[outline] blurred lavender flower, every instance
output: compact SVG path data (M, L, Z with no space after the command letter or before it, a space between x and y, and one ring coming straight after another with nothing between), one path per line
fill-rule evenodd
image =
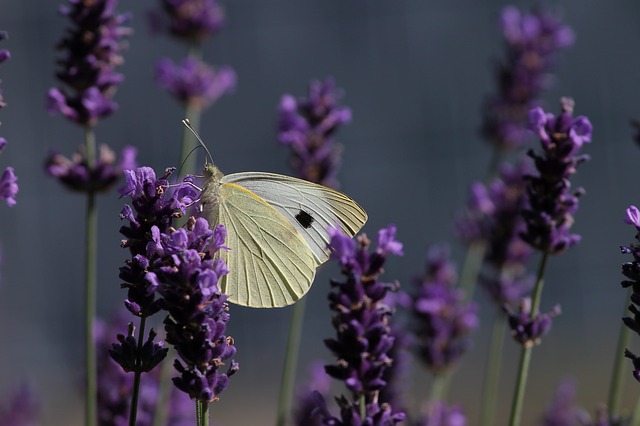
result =
M165 12L168 22L161 22L162 18L153 13L152 17L154 26L159 27L166 27L170 34L191 44L198 44L202 42L207 38L216 34L224 26L224 14L217 0L161 0L161 4Z
M522 146L529 136L526 127L526 119L528 111L539 104L540 92L548 86L551 80L550 73L556 60L557 52L572 45L574 40L574 35L571 29L560 21L557 17L541 9L537 9L530 13L521 11L513 6L507 6L502 11L501 24L506 43L505 59L497 67L497 77L498 93L488 97L483 106L484 121L482 130L484 137L500 151L509 151Z
M297 404L293 418L293 424L297 426L319 426L323 424L317 409L317 397L316 392L320 394L323 398L329 393L330 385L330 378L325 371L324 366L322 362L313 362L309 369L309 377L304 383L300 385L297 391Z
M331 280L332 291L329 295L330 308L334 313L332 323L337 332L336 339L326 339L325 344L338 359L336 363L325 367L327 374L336 379L343 381L351 394L350 398L343 396L336 399L340 409L340 417L335 417L329 413L323 399L318 394L318 408L325 425L345 426L350 425L380 425L389 426L397 424L405 419L404 413L393 410L390 404L378 401L378 394L386 384L381 377L393 361L387 354L394 342L390 332L388 321L394 311L382 301L388 292L397 289L398 283L384 283L378 280L388 255L402 255L402 244L395 239L396 227L391 225L379 231L376 250L372 253L368 252L370 241L362 234L356 241L336 229L329 228L330 238L331 258L339 263L346 281Z
M578 210L578 197L584 193L582 187L570 194L570 178L576 171L577 166L588 159L588 155L578 155L582 146L591 141L592 127L588 119L583 116L573 118L573 99L561 98L562 113L557 117L538 108L530 110L531 127L541 139L542 154L536 154L532 150L527 154L534 159L538 176L527 176L527 187L528 205L523 211L526 229L521 235L522 239L536 249L551 254L556 254L566 250L579 242L581 236L569 233L574 220L573 215Z
M426 411L429 413L416 421L414 425L417 426L465 426L468 424L460 406L456 405L449 406L443 402L437 402L428 407Z
M542 314L537 312L532 316L531 298L526 297L521 300L517 312L507 305L504 308L508 316L508 320L512 333L514 339L525 347L531 347L541 343L541 338L550 331L552 323L552 318L562 313L559 305L555 305L550 312Z
M236 85L236 75L232 68L225 66L215 69L198 59L189 57L183 60L181 64L177 65L167 58L161 59L156 66L156 79L159 85L165 89L178 100L186 105L203 109L214 103L223 95L232 91Z
M111 99L115 92L117 85L123 81L123 76L115 72L115 68L123 63L122 52L127 46L123 39L131 33L131 29L123 26L129 19L128 15L116 13L117 0L68 0L66 4L60 8L60 12L69 18L73 25L57 47L65 52L60 59L57 77L68 88L64 89L51 88L47 95L47 108L52 113L59 113L74 122L83 126L93 126L101 119L106 117L116 110L117 106Z
M40 405L33 391L30 386L24 384L13 389L11 393L7 395L3 395L3 402L0 406L0 426L36 426L41 424L38 419L40 415Z
M0 198L4 199L8 206L13 207L16 203L16 196L19 190L15 173L13 167L6 167L1 176L0 177ZM11 54L8 50L2 49L0 51L0 64L11 58ZM0 153L4 149L7 144L7 142L5 138L0 137ZM1 89L0 90L0 110L6 106ZM9 37L5 31L0 31L0 41L4 40Z
M129 249L131 257L120 270L120 277L125 283L121 285L128 290L128 296L125 302L125 306L133 315L144 318L150 316L159 311L161 307L153 288L146 279L146 274L151 263L156 258L148 258L147 247L162 233L168 232L173 220L186 212L186 207L199 197L199 193L190 185L191 179L187 176L182 184L169 188L168 178L175 169L169 167L160 178L156 178L154 170L148 167L141 167L134 170L125 170L126 183L119 190L121 196L130 196L132 206L126 205L120 214L120 219L127 219L129 224L121 227L120 232L126 239L122 241L122 247Z
M339 166L342 147L333 143L333 136L339 127L351 121L351 110L338 104L342 94L336 88L333 78L328 78L323 81L312 81L309 86L308 98L296 99L290 95L284 95L281 100L279 110L278 140L283 144L291 147L291 165L298 177L327 186L336 188L338 183L335 177Z
M145 278L162 298L163 308L170 315L165 319L166 341L174 346L183 363L176 359L174 366L181 376L173 378L174 385L193 399L205 402L216 401L228 385L229 377L238 370L238 364L232 360L226 374L217 371L236 353L232 338L224 335L229 318L227 296L221 293L217 285L219 278L228 273L223 259L213 259L212 255L219 250L227 248L223 245L226 234L225 226L219 225L214 230L210 230L206 219L192 217L186 227L160 234L157 227L152 227L153 244L149 244L147 258L156 258Z
M466 209L456 220L456 231L459 237L469 244L480 241L487 244L483 269L480 276L480 281L498 307L506 304L513 304L522 298L533 286L533 278L526 274L526 265L532 253L532 249L521 239L520 233L526 228L520 212L526 201L526 181L524 177L532 170L528 162L522 162L515 166L505 163L501 166L499 176L487 185L477 182L472 185L470 200Z
M411 296L410 308L412 315L415 343L420 360L436 373L446 371L454 367L462 355L468 350L471 345L469 334L478 327L477 306L474 302L465 302L464 292L455 287L457 277L455 268L449 260L449 250L447 246L434 246L428 249L425 276L415 281L416 293Z
M631 287L632 291L630 298L631 303L628 308L632 315L622 319L624 324L638 335L640 335L640 245L640 216L640 210L635 206L630 206L626 211L626 215L625 222L632 225L636 228L636 233L635 237L636 241L628 246L621 246L621 252L624 254L631 254L634 260L622 263L622 272L626 279L621 282L622 287L627 288ZM640 381L640 358L626 348L625 353L625 357L631 359L633 364L633 375L636 380Z
M127 373L109 356L109 352L112 348L112 340L117 331L124 328L125 320L120 318L112 323L108 324L103 321L97 321L94 335L97 349L98 381L98 424L102 426L129 426L129 412L134 379L132 375ZM136 424L142 426L152 426L158 398L160 373L160 369L155 369L142 377ZM188 422L195 424L195 414L192 401L183 392L173 391L170 395L167 426L181 426Z
M136 159L137 149L129 146L123 149L119 163L115 165L116 159L115 153L106 145L100 145L98 157L95 165L90 168L85 154L85 145L80 145L75 154L70 159L59 153L53 151L45 161L45 171L51 176L56 178L69 189L80 192L106 192L123 176L124 170L131 170L137 168Z
M609 420L607 411L605 406L599 406L593 419L587 411L577 405L576 400L576 385L571 379L563 379L559 384L552 400L548 406L541 421L539 423L540 426L621 426L624 424L619 421Z

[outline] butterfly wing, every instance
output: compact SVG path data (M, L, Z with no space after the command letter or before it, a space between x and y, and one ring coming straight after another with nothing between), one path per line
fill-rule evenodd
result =
M222 278L220 284L221 290L228 295L231 302L252 307L279 307L292 304L307 292L313 280L317 264L307 243L293 225L273 207L250 191L234 183L222 183L218 188L217 221L227 228L227 239L225 244L230 247L230 251L220 250L218 255L226 260L230 273Z
M244 172L226 175L222 178L222 182L241 186L263 199L289 221L302 236L311 250L315 259L318 264L325 262L329 256L327 245L329 241L329 236L326 230L329 226L339 226L346 234L353 236L358 232L367 220L367 214L356 202L344 194L329 188L303 180L283 175L261 172Z

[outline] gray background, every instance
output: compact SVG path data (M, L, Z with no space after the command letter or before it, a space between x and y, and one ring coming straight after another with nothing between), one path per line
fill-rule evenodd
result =
M201 132L224 172L260 170L288 173L286 150L275 143L276 108L282 93L305 94L308 80L333 75L346 94L343 102L353 109L353 123L340 131L338 140L346 146L340 180L344 191L356 198L370 215L364 231L372 235L382 226L396 222L406 255L388 262L386 277L407 284L422 271L426 244L451 239L452 213L466 200L468 184L483 176L491 150L478 136L482 97L494 90L491 61L502 54L501 36L497 23L503 1L359 1L227 0L228 27L204 49L206 60L235 67L239 82L236 93L221 100L204 117ZM36 386L45 410L45 424L80 424L80 395L77 388L82 372L82 282L84 197L69 193L43 174L42 162L52 147L69 155L82 140L82 130L60 117L50 117L43 107L46 90L53 85L54 46L68 23L56 13L58 2L3 0L0 4L0 28L10 31L10 39L0 45L12 51L13 59L0 67L2 88L9 106L0 113L0 134L10 140L0 164L15 166L21 188L16 208L0 207L3 260L0 287L0 389L6 390L27 377ZM634 230L622 223L625 207L639 201L637 168L640 152L631 139L630 118L640 116L640 3L633 1L562 1L564 16L577 35L575 46L561 56L555 87L545 94L545 102L555 113L560 95L574 96L577 113L589 116L594 127L593 143L585 149L593 158L580 169L574 183L586 187L574 230L584 236L581 245L550 262L542 308L560 303L564 311L543 345L535 350L524 415L527 424L534 423L559 379L568 374L578 379L580 402L590 410L606 398L610 368L625 292L619 288L621 255L617 246L632 241ZM178 161L182 108L152 82L152 66L161 55L180 59L185 53L184 45L148 33L145 15L157 3L127 1L119 9L134 11L134 32L122 71L127 76L117 95L120 111L97 127L97 141L119 149L130 143L140 148L139 162L159 170ZM222 425L271 424L274 418L280 371L291 309L261 310L233 307L230 332L236 339L241 370L219 402L212 407L212 416ZM99 311L106 316L121 308L124 291L119 289L118 269L128 254L119 247L119 212L123 203L114 192L100 197ZM322 268L308 297L300 372L314 358L332 359L320 340L332 335L326 304L328 278L339 273L334 266ZM452 384L451 399L462 403L473 425L477 416L492 307L482 304L483 327ZM517 357L515 345L508 343L501 393L500 423L506 422ZM417 399L426 394L427 375L418 368L409 381ZM624 400L628 410L636 400L637 385L632 382ZM460 264L464 251L456 245L453 253Z

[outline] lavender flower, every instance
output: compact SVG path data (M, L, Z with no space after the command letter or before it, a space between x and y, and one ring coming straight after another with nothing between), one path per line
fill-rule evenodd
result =
M527 229L521 233L522 239L536 249L551 254L556 254L566 250L579 242L581 236L569 233L574 220L573 215L578 210L578 198L585 191L581 188L571 193L569 179L576 171L577 166L589 158L585 155L578 155L582 146L591 141L592 126L587 118L582 116L573 119L573 110L574 102L568 98L561 98L562 113L557 117L545 112L540 108L530 110L531 126L541 140L542 154L536 154L532 150L527 154L533 158L538 172L537 176L527 176L528 207L522 210Z
M222 9L216 0L160 0L169 22L167 23L168 31L174 36L191 44L198 44L217 33L224 26L224 15Z
M640 335L640 246L637 242L640 242L640 210L635 206L630 206L626 211L626 215L625 222L634 226L637 232L635 236L636 242L626 246L621 246L621 252L624 254L631 254L634 260L622 263L622 272L626 279L621 282L622 287L632 289L630 300L631 302L628 308L632 315L622 319L624 324L638 335ZM631 359L633 364L633 375L636 380L640 381L640 358L626 348L625 353L625 357Z
M338 104L341 94L336 88L333 78L328 78L323 81L312 81L309 86L308 98L304 98L297 100L291 95L284 95L281 100L279 110L278 140L283 144L291 147L291 165L298 177L330 187L337 187L336 172L339 165L342 147L333 143L333 136L339 127L351 121L351 110Z
M322 425L322 419L318 416L317 403L317 393L323 397L329 393L330 383L330 377L325 373L324 365L320 362L316 362L311 365L309 369L309 378L301 385L297 391L297 406L295 410L293 424L299 426L318 426Z
M528 348L541 343L541 338L549 332L552 324L552 318L562 313L559 305L555 305L550 312L542 314L536 312L532 317L531 298L523 298L520 302L517 312L507 305L504 308L508 316L508 320L512 333L514 339L519 343Z
M0 177L0 198L4 199L8 206L13 207L16 203L16 196L18 192L17 178L14 171L13 167L6 167L1 176ZM8 50L2 49L0 52L0 64L4 63L7 60L12 56ZM4 149L7 144L7 142L5 138L0 137L0 152ZM3 98L2 92L0 89L0 109L4 108L6 105ZM8 36L5 31L0 31L0 41L5 40Z
M3 395L3 402L0 408L0 426L36 426L40 424L38 420L40 413L40 405L30 386L23 384L14 389L9 395Z
M437 402L428 407L427 410L428 414L415 422L415 426L467 426L467 421L462 411L462 408L458 405L449 406L443 402Z
M525 124L528 111L539 104L540 92L549 85L551 78L550 72L556 60L557 52L572 45L574 40L573 31L555 16L540 9L525 13L513 6L507 6L502 11L501 24L506 44L505 58L496 68L498 93L488 98L483 105L484 122L482 130L484 137L499 150L508 151L522 146L529 136Z
M134 170L125 170L126 184L118 190L122 196L131 196L131 206L125 205L120 215L121 219L127 219L129 224L121 227L119 232L127 238L122 243L122 247L129 249L131 257L120 270L120 277L125 283L121 285L128 290L128 297L125 303L126 308L134 315L140 317L148 317L159 311L161 307L159 301L156 297L155 290L146 279L146 274L150 265L156 258L148 258L147 246L159 238L159 234L168 232L174 218L182 216L186 211L186 206L191 204L199 197L199 193L190 185L191 179L186 177L182 184L169 189L168 178L175 169L167 169L161 177L157 179L154 170L148 167L141 167Z
M129 409L133 384L133 376L127 373L109 355L112 345L112 336L124 326L124 319L119 318L109 325L103 321L96 321L95 335L98 371L98 420L100 426L127 426L129 422ZM138 405L136 424L142 426L151 426L156 409L156 404L158 400L160 369L154 369L149 374L145 374L141 380L140 398ZM167 426L180 426L189 421L193 425L195 421L195 414L191 400L183 392L171 392L168 411L169 422Z
M175 65L171 60L166 58L159 61L156 66L156 81L173 96L185 105L202 109L207 107L214 103L223 95L232 91L236 85L236 75L232 68L225 66L215 69L198 59L189 57L183 60L181 64Z
M115 164L116 159L115 154L107 145L100 146L98 159L93 167L89 167L85 152L85 148L82 144L70 159L59 153L53 151L45 161L45 170L49 175L56 178L69 189L80 192L106 192L123 176L124 170L131 170L137 167L135 158L138 149L132 147L124 147L119 163Z
M601 405L597 408L595 418L591 418L586 410L578 406L576 402L576 385L571 379L564 379L559 384L552 400L548 406L539 425L543 426L621 426L623 423L617 420L610 420L605 406Z
M339 263L345 278L343 282L332 280L331 285L333 290L329 295L330 308L334 313L332 323L337 332L336 339L326 339L325 344L338 359L336 363L325 367L325 371L333 378L343 381L351 394L350 398L343 396L336 399L340 409L340 418L331 415L319 396L318 407L325 425L396 425L404 419L404 413L395 411L388 403L379 403L378 394L386 384L381 377L393 361L387 354L394 342L388 322L393 312L383 301L386 294L396 289L398 285L377 281L388 255L402 255L402 244L395 240L396 228L392 225L379 231L376 251L368 253L370 242L364 235L359 236L357 242L336 229L328 228L331 240L329 246L332 250L331 258Z
M416 349L422 362L436 373L446 371L454 367L462 355L468 350L471 345L469 334L478 327L477 306L474 302L465 302L464 292L454 286L457 278L454 266L450 263L448 246L432 246L427 253L426 272L424 276L415 282L416 286L416 293L412 295L410 309L412 313Z
M211 255L221 249L226 249L223 244L227 233L223 225L219 225L212 231L204 218L191 219L186 227L159 234L157 227L153 227L154 242L148 246L147 258L156 258L145 278L163 299L163 307L170 315L164 320L167 342L173 345L183 362L176 360L174 365L180 376L173 379L174 385L193 399L205 402L215 401L228 385L229 377L237 371L238 365L232 360L226 374L218 371L235 353L232 338L224 335L229 318L227 296L221 293L217 285L219 278L228 273L223 259L213 259Z
M122 51L127 47L123 39L131 33L130 29L123 26L129 19L128 15L116 13L117 0L68 0L66 4L60 9L61 13L69 18L73 25L57 47L64 52L59 61L60 66L57 77L66 89L53 88L49 90L47 97L48 110L52 113L59 113L74 122L83 126L93 126L101 119L106 117L116 110L117 106L111 99L115 92L117 85L123 81L123 76L115 72L115 68L123 63Z

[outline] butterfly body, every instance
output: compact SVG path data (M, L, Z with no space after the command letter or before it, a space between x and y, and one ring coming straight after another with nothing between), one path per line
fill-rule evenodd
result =
M329 258L327 226L335 226L352 236L363 226L367 219L366 213L355 201L338 191L297 178L265 172L246 172L223 175L214 164L207 164L204 171L205 181L200 200L202 215L209 221L211 228L221 223L226 227L228 251L220 250L217 255L225 259L230 270L229 274L220 279L221 291L228 295L230 301L242 305L256 307L280 307L293 303L307 292L313 280L317 267Z

